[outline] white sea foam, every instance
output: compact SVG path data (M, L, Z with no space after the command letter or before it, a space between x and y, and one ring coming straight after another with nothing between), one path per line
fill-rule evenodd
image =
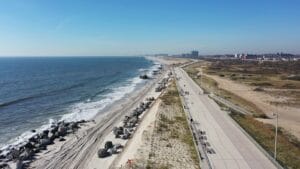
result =
M131 79L126 81L124 85L114 88L112 92L107 94L108 95L103 96L103 99L94 101L89 100L88 98L88 102L80 102L73 105L69 108L71 113L65 114L58 120L50 119L48 123L44 125L37 129L35 133L28 131L25 132L18 137L11 140L5 145L0 145L1 146L4 154L8 152L7 150L8 150L12 147L19 147L25 144L26 141L30 138L38 133L42 132L42 131L50 128L51 124L52 124L59 121L65 121L67 122L83 120L90 120L94 117L102 110L107 106L118 100L122 98L127 94L131 93L140 82L141 84L142 80L138 78L140 77L135 77Z
M21 146L30 138L38 133L42 132L44 130L49 129L52 124L61 121L67 121L65 122L84 120L90 120L93 118L102 110L107 106L121 99L128 94L134 91L138 84L142 83L144 81L137 76L128 80L122 84L113 88L112 92L107 94L103 96L103 99L94 101L91 101L91 99L87 99L86 102L82 102L74 104L70 108L70 113L62 115L61 119L57 120L51 119L50 118L48 123L44 125L37 129L35 133L28 131L24 132L23 134L16 138L12 140L6 145L2 146L0 144L1 149L5 154L5 150L9 149L10 147ZM138 71L144 71L150 77L152 77L152 70L158 70L159 64L155 64L148 69L141 69Z
M89 120L93 118L102 110L107 106L121 99L127 94L133 92L137 85L143 82L143 79L141 79L137 76L128 80L122 84L113 88L112 92L107 94L103 97L103 99L95 101L90 101L92 100L88 99L87 102L81 102L76 104L71 107L71 113L63 115L61 119L61 120L68 121ZM139 72L142 71L146 72L148 76L153 77L152 72L160 67L160 65L158 62L154 62L154 64L148 69L144 69L146 68L139 69Z
M19 147L24 145L28 139L32 137L38 133L42 132L42 131L50 128L51 124L52 124L56 121L52 119L49 119L49 122L46 124L41 126L40 128L36 129L36 132L28 131L27 131L23 133L19 136L18 137L11 140L6 144L4 145L0 145L1 148L0 149L1 150L3 151L2 154L6 154L11 147Z
M93 118L107 106L121 99L127 94L133 92L137 85L143 81L139 77L135 77L129 80L128 80L122 85L114 88L112 92L105 95L101 100L85 102L81 102L74 105L69 109L71 109L71 113L63 115L61 119L68 122L68 121L89 120Z

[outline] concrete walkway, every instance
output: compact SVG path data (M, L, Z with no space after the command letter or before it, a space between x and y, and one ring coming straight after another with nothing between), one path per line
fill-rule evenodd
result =
M185 106L189 110L191 117L199 132L202 131L201 138L206 144L205 148L212 168L221 169L272 169L276 167L247 137L233 122L230 116L226 112L222 111L216 103L206 95L204 95L200 87L180 68L175 68L175 71L178 81L179 88L188 94L184 94Z

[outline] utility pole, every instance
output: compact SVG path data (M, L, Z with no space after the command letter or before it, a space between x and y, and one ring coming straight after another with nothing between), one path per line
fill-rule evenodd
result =
M276 161L277 155L277 140L278 126L278 113L279 112L275 113L276 117L276 121L275 134L275 139L274 154L274 158Z

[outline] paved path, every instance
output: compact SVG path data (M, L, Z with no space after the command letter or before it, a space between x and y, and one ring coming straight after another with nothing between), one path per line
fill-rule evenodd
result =
M247 138L247 137L236 125L231 118L226 112L220 110L219 106L214 101L204 94L200 87L187 75L187 73L180 68L175 68L175 73L178 78L178 84L180 89L181 89L190 93L184 95L185 105L189 111L194 123L199 131L204 131L203 137L203 141L208 143L207 150L211 150L212 153L207 153L209 161L212 167L218 169L272 169L277 167Z

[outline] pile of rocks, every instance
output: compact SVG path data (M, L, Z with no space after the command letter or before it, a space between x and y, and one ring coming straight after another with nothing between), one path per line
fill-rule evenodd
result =
M148 97L145 102L141 102L139 106L130 113L130 115L124 117L123 124L122 126L114 127L113 130L113 134L114 134L116 138L127 139L129 139L135 130L136 127L139 120L139 116L147 109L150 107L151 103L155 100L154 97ZM98 152L98 156L99 158L103 158L111 155L116 153L121 146L121 148L123 147L119 144L113 145L111 141L107 141L105 144L104 148L99 149Z
M149 97L145 99L147 100L145 101L151 101L152 102L156 99L153 97Z
M155 88L155 92L161 92L162 90L166 88L169 78L165 78L163 79L162 80L162 81L157 84L159 85Z
M159 72L159 70L153 70L152 73L152 75L157 75Z
M147 109L149 108L151 104L154 100L153 96L152 98L147 98L145 102L141 102L139 106L135 109L132 112L129 116L125 116L124 120L123 121L123 125L125 129L130 132L134 130L139 120L140 115Z
M123 122L123 126L118 127L114 127L113 132L116 138L129 139L135 128L139 120L139 116L147 109L151 106L150 105L154 100L154 98L152 96L151 98L147 98L145 102L141 102L139 106L135 109L132 112L129 116L125 116Z
M120 152L120 148L121 149L124 147L120 144L114 144L110 141L107 141L104 146L104 148L99 149L97 155L98 153L98 157L100 158L104 158L113 155L111 154L116 154Z
M35 154L43 150L46 150L48 145L53 144L54 140L58 139L58 141L65 141L64 136L65 136L70 133L74 133L78 129L81 127L79 125L88 121L82 120L81 121L73 122L67 122L61 121L55 124L52 124L50 128L46 130L44 130L40 133L35 134L26 141L21 144L13 146L9 146L5 149L0 151L0 168L4 168L4 166L7 166L7 163L13 161L18 161L18 163L29 163L33 158ZM37 131L33 130L31 132L35 133Z
M149 79L149 77L145 74L146 75L141 75L139 76L141 80L142 79Z

